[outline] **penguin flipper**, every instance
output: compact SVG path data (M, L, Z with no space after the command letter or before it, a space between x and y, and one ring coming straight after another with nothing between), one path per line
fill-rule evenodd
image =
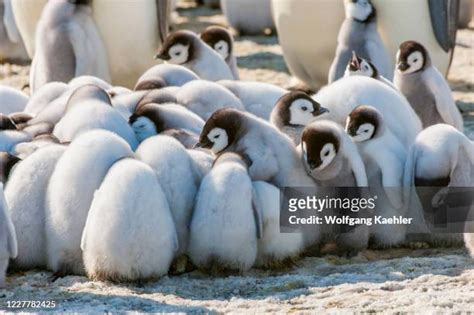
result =
M474 185L474 166L473 161L474 157L472 155L474 148L469 148L462 145L459 149L455 163L452 168L450 175L450 181L449 186L454 187L470 187Z
M459 5L459 0L447 0L443 1L435 0L428 0L430 15L433 31L438 42L444 51L449 52L454 48L456 36Z
M352 55L352 50L345 48L340 49L338 48L336 52L336 55L331 66L328 78L328 83L331 83L343 77L348 63L351 59Z
M432 92L432 94L435 100L436 109L444 122L453 126L459 130L463 132L463 120L461 115L453 99L451 90L448 84L441 73L436 69L436 68L432 67L424 71L423 76L429 88Z
M257 194L255 187L253 187L252 192L252 207L256 228L256 233L257 239L261 239L263 235L263 213L258 201Z
M403 193L402 189L403 183L403 170L404 166L403 162L399 159L392 155L388 155L384 156L381 156L383 162L380 166L382 173L382 182L384 189L385 193L393 207L400 210L403 206Z

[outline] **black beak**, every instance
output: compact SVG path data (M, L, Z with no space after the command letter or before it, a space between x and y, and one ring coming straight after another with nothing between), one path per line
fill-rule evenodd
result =
M134 115L130 116L129 121L128 121L131 126L137 119L137 115L133 114Z
M346 130L347 134L351 137L353 137L357 135L357 130L353 127L355 126L348 126L348 128Z
M163 60L165 61L170 60L170 56L166 53L164 52L161 52L157 53L154 57L154 59L158 59Z
M409 65L405 62L400 62L397 67L400 71L404 71L408 69L409 67Z
M321 108L320 106L319 111L317 111L313 112L314 116L318 116L324 114L324 113L328 113L330 112L329 109L322 107Z
M213 143L206 138L204 139L202 139L192 147L195 149L197 148L210 149L212 147Z

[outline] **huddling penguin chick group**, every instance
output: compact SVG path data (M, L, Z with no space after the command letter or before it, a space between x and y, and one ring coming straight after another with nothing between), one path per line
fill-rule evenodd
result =
M0 196L0 286L4 281L6 266L19 270L42 268L54 272L55 278L75 273L99 280L136 281L154 279L169 273L182 273L195 267L212 272L243 272L253 267L266 268L285 265L306 251L333 242L344 252L356 252L369 246L390 247L410 242L414 233L423 234L423 241L460 244L463 235L429 235L430 223L413 186L474 186L474 144L462 132L462 123L446 81L430 62L428 51L419 43L407 42L400 45L394 84L389 81L390 73L380 72L371 54L360 56L356 48L339 49L334 72L340 76L313 96L260 82L239 81L232 36L225 28L211 27L199 35L189 31L178 31L169 35L156 57L168 62L154 66L137 79L134 90L112 85L94 76L79 76L68 82L46 82L30 96L9 88L0 87L2 97L0 127L0 170L5 187ZM314 226L297 233L280 233L280 187L306 187L314 190L346 186L363 187L379 198L377 214L387 217L402 215L417 218L417 225L358 226L349 234L339 228ZM347 12L356 18L345 26L372 20L373 8L368 0L349 3ZM474 252L472 234L465 234L466 245ZM376 35L364 40L378 41Z

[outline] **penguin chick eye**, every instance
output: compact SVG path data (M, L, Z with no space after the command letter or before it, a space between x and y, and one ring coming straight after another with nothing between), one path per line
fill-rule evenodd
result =
M331 151L327 150L322 154L326 157L329 156L330 152Z
M306 111L309 109L305 106L304 105L301 109L303 110L301 111Z
M220 137L219 133L218 135L216 135L212 138L217 139Z

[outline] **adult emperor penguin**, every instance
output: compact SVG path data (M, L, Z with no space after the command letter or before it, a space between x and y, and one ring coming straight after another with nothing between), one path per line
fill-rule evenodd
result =
M154 66L146 71L138 80L136 84L134 89L137 91L142 90L147 90L158 89L169 86L181 86L191 81L200 79L194 72L183 66L171 64L160 64Z
M139 142L143 141L147 138L158 134L169 129L182 129L198 135L204 126L204 121L197 115L180 105L172 104L164 104L160 105L151 103L140 106L129 119L129 122Z
M133 153L127 142L112 132L103 130L94 130L83 134L74 140L59 160L51 177L47 190L46 217L47 267L59 276L70 274L83 274L84 270L80 245L82 233L95 191L99 187L110 168L116 161L128 157L133 157Z
M81 244L85 269L89 278L96 280L129 281L148 280L162 276L167 273L175 252L178 246L175 228L166 197L158 180L152 169L144 163L130 158L117 161L110 169L99 188L95 193L82 235Z
M401 44L397 57L397 67L395 72L394 83L397 88L405 95L413 108L421 120L424 128L439 123L448 123L463 132L463 122L462 117L454 101L450 87L443 76L431 62L430 54L420 42L408 41Z
M252 179L271 182L279 187L287 185L300 186L315 186L312 180L305 174L294 145L288 137L268 122L251 114L229 108L216 111L207 121L201 133L197 147L209 149L216 155L226 152L233 152L242 155L249 166L249 173Z
M64 0L48 1L44 8L36 30L36 49L33 59L30 80L30 87L33 92L45 84L54 81L68 82L75 77L83 75L93 75L110 82L110 76L106 51L101 37L93 19L89 0L78 0L72 1Z
M181 30L170 34L166 39L155 58L163 60L169 63L185 66L194 72L202 79L213 81L223 80L227 79L232 80L234 77L231 70L221 56L198 37L198 35L190 31L185 30Z
M376 212L375 215L380 215L386 217L405 215L406 208L404 204L403 195L403 175L407 154L408 147L403 145L393 133L387 127L382 116L378 110L371 106L362 105L354 109L347 118L346 131L356 144L363 159L368 179L370 194L378 196ZM392 246L400 243L404 241L406 228L404 225L374 225L371 229L371 233L375 240L376 246Z
M7 115L17 112L22 112L26 106L29 101L29 97L24 93L18 90L8 86L2 85L0 87L0 113Z
M0 288L5 288L5 281L6 273L8 266L10 258L17 258L18 249L15 228L11 220L9 213L7 204L5 200L3 189L3 184L0 184Z
M257 116L266 120L270 120L270 115L276 103L284 94L288 93L288 91L275 85L261 82L250 81L223 80L218 82L237 96L241 101L247 111Z
M234 108L238 110L245 110L244 106L238 97L236 96L230 91L221 85L215 82L202 80L194 80L196 81L189 82L182 86L175 94L176 102L184 106L189 110L195 113L204 120L207 120L216 110L224 108Z
M154 171L159 181L163 183L162 187L172 215L178 238L179 248L175 254L177 258L186 253L189 240L189 227L193 210L194 202L201 180L201 175L189 153L177 140L167 136L157 136L151 137L142 142L136 151L137 158L149 165Z
M312 0L272 0L272 9L280 43L282 47L287 65L293 74L313 89L317 89L326 84L328 71L333 60L337 44L335 40L344 18L344 8L343 1ZM371 0L377 11L377 19L378 29L391 58L391 64L395 65L395 57L399 44L407 40L415 40L421 43L430 51L435 65L443 74L447 74L454 46L457 1L417 0L410 1L388 0ZM306 39L318 37L318 41L310 41Z
M26 63L29 59L26 50L21 37L20 37L12 10L12 0L3 0L0 4L0 39L1 43L0 50L0 61L14 63Z
M168 33L169 0L120 1L106 0L93 0L92 5L92 12L94 21L103 39L106 50L110 73L113 84L132 88L139 76L157 62L152 57ZM20 33L25 42L30 58L35 54L35 43L34 38L41 12L47 1L43 0L32 1L28 0L14 0L12 4ZM130 33L130 23L123 23L124 19L133 23L134 31Z
M209 26L200 35L201 39L213 49L224 59L231 70L233 74L235 81L240 79L238 71L237 62L236 57L234 53L234 39L232 35L226 28L218 26Z
M253 188L246 164L241 157L233 153L225 153L216 160L213 168L204 178L199 188L190 228L189 255L194 264L201 269L214 271L218 270L245 271L250 269L254 264L257 254L257 238L260 238L262 230L261 216L254 204L253 197Z
M252 35L264 33L268 29L272 30L275 26L274 25L271 9L271 0L260 0L257 2L250 0L221 0L221 4L223 12L229 24L242 35Z
M61 145L52 145L38 150L16 165L5 188L5 196L11 217L17 229L18 251L18 256L13 262L13 267L17 269L26 270L46 267L46 246L45 223L45 212L46 192L49 181L58 160L67 148Z
M420 120L404 96L399 92L381 82L368 77L356 76L342 78L320 90L313 98L319 103L329 110L329 112L314 119L328 119L336 122L345 127L347 117L354 108L362 104L373 106L382 114L388 127L399 137L403 144L411 144L422 128ZM400 123L403 120L404 124Z
M301 134L306 125L310 123L314 118L329 111L323 107L304 92L294 91L295 92L290 92L282 96L277 102L271 114L270 122L280 130L291 138L296 145L300 144Z
M344 2L346 17L339 32L338 39L338 45L336 51L334 60L329 71L328 82L331 83L343 77L347 63L351 58L351 52L354 51L364 58L368 58L378 68L382 75L391 79L393 74L388 54L377 30L376 11L370 0L345 0Z
M344 75L345 77L349 76L358 75L369 77L377 80L382 82L395 89L396 89L392 82L380 74L375 65L370 62L370 61L360 57L353 51L352 57L348 63Z
M282 265L287 261L298 257L304 248L304 241L302 233L280 233L280 190L276 187L268 183L261 181L253 182L254 198L254 203L262 217L262 223L263 231L262 236L258 241L258 252L255 265L259 267L270 267Z

